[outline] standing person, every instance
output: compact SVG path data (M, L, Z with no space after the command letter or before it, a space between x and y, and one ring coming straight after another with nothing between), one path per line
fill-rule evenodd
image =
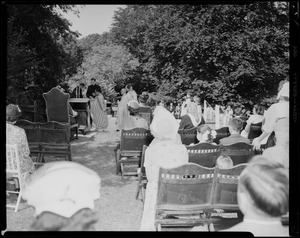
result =
M18 148L20 164L21 176L21 182L24 186L24 183L26 179L34 170L34 165L32 160L30 156L30 152L29 148L26 134L24 129L14 125L21 115L21 111L18 105L10 104L6 106L6 144L17 144ZM13 177L13 175L9 174L6 175L9 177ZM16 184L16 188L19 188L19 184Z
M128 101L127 103L132 100L137 101L138 101L137 94L133 88L132 84L127 84L125 88L126 88L127 93Z
M84 93L85 85L84 83L81 83L73 89L71 96L73 98L83 98L85 97Z
M96 84L96 80L95 78L91 78L91 84L88 86L86 94L86 97L90 99L90 100L94 99L96 95L95 94L95 89L99 89L101 92L101 90L100 86ZM90 124L92 125L93 120L92 119L92 115L90 118ZM91 110L91 101L89 101L89 106Z
M126 90L127 89L123 88L121 90L121 97L120 101L118 101L117 118L116 122L117 126L117 131L122 129L122 125L124 118L127 118L129 113L128 112L126 109L127 104L125 103L126 97Z
M187 104L191 102L191 97L189 93L188 92L185 98L185 102L184 100L181 107L181 112L180 117L184 117L182 116L187 114Z
M193 102L189 102L188 104L187 102L186 113L188 114L183 115L180 122L179 127L179 129L189 129L199 126L197 125L205 124L205 120L204 119L201 115L199 116L197 105Z
M91 111L93 120L97 131L103 130L104 131L108 126L108 119L106 110L106 106L104 98L101 92L100 88L96 88L94 94L95 94L95 98L91 99Z
M145 160L144 164L146 171L148 181L147 186L147 190L145 198L144 209L140 229L142 231L155 231L155 208L157 200L158 178L160 166L161 167L167 168L179 166L188 162L188 154L187 149L184 144L179 144L177 138L178 124L174 116L165 108L158 106L154 115L154 117L150 127L151 132L156 142L150 144L145 153Z
M31 231L95 231L95 225L100 217L95 210L95 201L100 198L101 179L96 172L78 163L66 161L56 161L47 163L35 171L30 178L26 181L26 185L23 193L22 198L26 200L29 205L34 207L35 211L35 218L30 228Z

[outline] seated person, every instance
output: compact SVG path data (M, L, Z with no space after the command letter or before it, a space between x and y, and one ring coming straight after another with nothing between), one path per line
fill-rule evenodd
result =
M231 158L229 158L231 157L226 155L222 155L218 157L216 161L216 167L220 168L221 169L229 169L233 167L233 162Z
M240 232L250 232L255 236L266 236L270 237L279 236L289 236L289 226L282 226L281 217L287 213L289 208L289 176L287 170L280 164L275 162L271 162L267 160L262 156L259 155L252 158L240 175L237 194L239 207L244 216L243 221L232 227L221 231ZM192 228L193 231L203 231L207 229L201 226ZM213 231L212 226L209 231Z
M156 142L150 144L145 153L145 160L144 164L148 181L147 186L147 190L145 198L143 214L140 229L142 231L155 231L155 209L157 198L159 168L162 167L167 168L179 166L188 162L188 152L186 146L178 143L177 138L179 126L175 118L166 108L155 110L154 118L150 126L151 132Z
M248 138L248 136L250 129L251 124L256 124L262 122L264 122L264 107L262 105L256 104L253 108L253 115L250 116L246 123L247 123L245 128L241 133L242 136L246 138Z
M180 122L179 127L179 129L190 129L196 127L200 125L205 124L205 120L204 119L198 112L197 104L193 102L188 102L186 108L186 114L183 115Z
M26 133L24 129L14 125L21 115L21 111L19 107L18 106L13 104L10 104L6 106L6 144L17 144L18 148L20 164L21 176L21 184L22 182L23 186L26 179L34 170L34 164L32 159L30 156L30 152L28 143ZM16 188L17 189L19 189L19 183L16 178L15 182ZM13 177L13 174L12 174L7 173L7 178L12 177Z
M237 118L231 118L229 122L229 128L230 136L220 139L220 144L225 145L230 145L235 143L242 142L249 143L250 145L250 140L247 138L241 136L240 133L243 127L243 122L241 119Z
M212 130L211 129L208 125L204 124L197 126L197 139L199 142L197 143L210 143L216 145L216 143L213 143L213 140L216 136L216 131ZM193 145L192 143L191 145Z
M29 205L34 207L36 216L30 228L33 231L91 231L95 230L94 224L98 221L99 216L94 210L95 206L94 201L100 198L100 190L101 182L100 178L96 172L78 163L66 161L58 161L54 162L48 162L34 172L30 178L26 181L26 185L22 197L26 200Z
M124 119L124 128L122 129L128 130L136 128L143 128L148 130L149 128L148 122L143 118L139 115L139 106L138 102L134 101L129 101L127 105L128 107L130 117Z

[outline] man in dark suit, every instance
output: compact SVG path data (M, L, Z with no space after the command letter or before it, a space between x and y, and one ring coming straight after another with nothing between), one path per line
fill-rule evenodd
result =
M91 85L89 85L87 90L86 97L90 99L95 98L95 90L98 89L101 91L101 89L99 85L97 83L96 85L96 80L95 78L91 78Z
M102 92L101 91L101 90L100 86L96 84L96 80L95 78L91 78L91 85L88 86L86 96L87 98L91 99L95 98L96 94L95 96L95 90L98 89L98 91ZM92 117L90 117L90 122L92 126ZM89 105L90 107L90 103L89 101Z

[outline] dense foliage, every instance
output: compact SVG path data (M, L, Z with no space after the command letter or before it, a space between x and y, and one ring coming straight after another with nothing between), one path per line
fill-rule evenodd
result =
M79 34L69 29L70 23L59 14L55 9L63 11L77 11L74 5L8 5L7 35L8 39L7 68L8 93L7 98L13 100L23 97L33 100L60 82L65 82L73 89L80 81L89 84L90 78L95 77L100 82L106 97L115 96L128 82L133 83L138 94L147 91L160 98L177 98L189 93L205 99L210 103L225 104L230 101L246 104L252 104L260 101L271 102L277 90L279 82L288 78L289 64L288 44L289 34L289 7L287 2L255 2L251 3L226 5L129 5L125 8L119 8L114 15L114 20L111 30L100 35L93 34L78 40Z

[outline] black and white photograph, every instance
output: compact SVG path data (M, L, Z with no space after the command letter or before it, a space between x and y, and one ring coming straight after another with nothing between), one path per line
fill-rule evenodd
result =
M172 4L106 4L4 1L1 5L2 29L2 90L6 89L6 160L1 162L2 184L1 234L7 236L29 232L34 235L36 231L51 232L63 231L112 232L204 232L210 235L233 234L273 237L293 237L299 235L299 183L299 126L298 121L299 99L298 93L299 71L299 2L285 1L219 1Z

